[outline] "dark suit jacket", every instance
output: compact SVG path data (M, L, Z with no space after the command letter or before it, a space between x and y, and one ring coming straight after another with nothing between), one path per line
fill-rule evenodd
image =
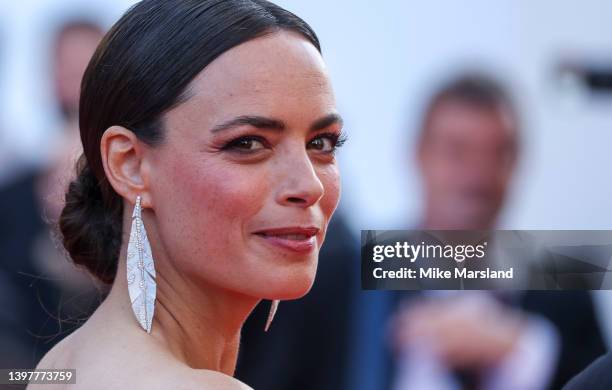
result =
M600 356L606 352L606 348L598 322L596 317L592 299L589 293L585 291L528 291L521 301L521 305L526 311L541 315L550 320L560 333L561 339L561 348L559 360L551 389L561 389L566 382Z
M34 171L13 180L0 188L0 277L3 281L0 293L5 304L0 305L0 340L8 340L12 342L0 360L0 364L7 368L33 368L39 360L54 344L48 342L49 336L60 332L56 322L52 319L50 313L54 313L53 303L57 302L55 291L48 280L38 277L32 253L32 242L44 231L45 227L42 216L43 212L40 208L35 193L35 186L38 176Z
M609 353L599 358L586 369L572 379L562 390L605 390L612 389L612 353Z
M0 345L4 349L0 355L0 368L34 368L45 353L80 325L97 306L101 297L91 292L79 293L79 296L63 295L56 281L43 274L37 265L35 245L42 238L51 241L51 229L47 222L37 194L37 183L42 172L31 171L5 184L0 190Z

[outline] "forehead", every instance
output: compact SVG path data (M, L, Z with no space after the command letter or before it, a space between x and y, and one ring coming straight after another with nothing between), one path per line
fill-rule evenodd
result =
M433 133L437 138L448 136L453 136L460 137L465 140L469 140L512 141L516 138L518 132L516 121L511 117L510 113L502 108L486 107L482 107L450 100L452 101L441 102L438 106L434 108L429 121L429 131Z
M63 49L70 46L92 44L96 46L103 36L103 32L99 29L93 26L70 26L59 32L55 39L55 44L57 49Z
M315 47L304 38L293 32L277 32L244 43L225 52L201 72L191 84L188 90L189 100L176 108L185 120L205 120L213 123L233 116L249 114L264 115L281 118L308 114L309 118L334 109L334 98L323 60Z

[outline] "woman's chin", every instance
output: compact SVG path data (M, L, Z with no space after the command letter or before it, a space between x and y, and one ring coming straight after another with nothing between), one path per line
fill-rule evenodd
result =
M265 299L280 300L288 300L301 298L309 292L313 285L315 277L315 272L304 272L303 274L293 275L290 276L281 280L277 279L269 283L264 294Z

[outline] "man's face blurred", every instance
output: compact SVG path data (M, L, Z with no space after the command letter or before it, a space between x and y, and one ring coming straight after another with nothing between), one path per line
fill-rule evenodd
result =
M514 169L517 150L517 134L516 124L503 109L481 107L457 101L447 100L439 103L430 116L419 151L420 166L424 181L429 222L441 229L485 229L493 227L497 216L503 204L508 185Z
M94 28L78 27L71 28L61 34L56 44L54 74L57 99L67 115L77 115L80 92L80 83L86 68L93 54L103 35L101 31Z

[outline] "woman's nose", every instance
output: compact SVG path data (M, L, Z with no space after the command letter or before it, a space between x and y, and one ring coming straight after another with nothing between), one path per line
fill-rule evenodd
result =
M279 182L280 184L277 195L277 202L286 206L296 206L305 208L317 203L324 194L324 187L308 155L305 154L299 158L293 158L285 163L282 174L282 178Z

